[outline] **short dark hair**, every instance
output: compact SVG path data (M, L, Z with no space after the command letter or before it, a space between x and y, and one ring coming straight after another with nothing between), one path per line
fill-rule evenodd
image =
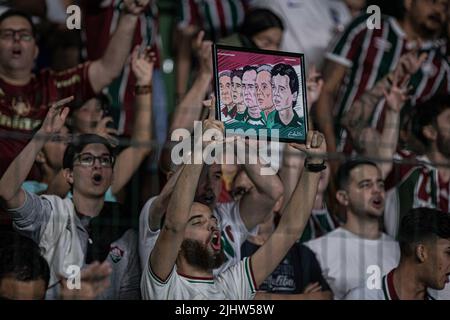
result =
M242 79L243 73L243 69L235 69L231 71L231 79L232 81L234 77L238 77L238 78Z
M247 72L250 71L255 71L256 74L257 72L257 66L248 65L244 66L244 67L242 71L242 75Z
M240 29L240 33L244 35L250 39L255 35L268 29L276 27L281 29L283 32L284 26L282 21L275 13L268 9L260 8L256 8L249 11L246 15Z
M282 63L279 63L274 66L271 72L272 77L276 76L277 75L285 76L285 75L289 77L289 86L292 94L295 92L299 93L299 82L297 74L294 68L290 65Z
M352 159L348 160L341 165L338 170L336 175L336 179L337 189L341 190L347 187L350 177L351 171L357 167L364 165L367 165L372 166L378 169L379 169L375 162L362 158L354 158L356 159Z
M35 26L32 20L32 17L26 12L20 10L14 9L9 9L0 15L0 24L5 20L10 17L17 16L21 17L27 20L31 26L32 32L34 37L38 36L37 35L37 31Z
M412 131L415 136L425 145L429 145L429 141L423 134L423 128L428 125L436 125L436 120L439 115L445 110L450 108L450 95L446 94L441 94L433 97L429 100L421 104L416 106L416 111L413 117L412 122Z
M76 156L81 153L86 146L90 144L103 144L108 150L111 155L115 157L114 149L111 145L106 138L95 134L82 134L74 137L67 147L64 153L63 162L63 169L73 169L73 163Z
M402 256L410 256L414 255L415 245L421 242L437 238L450 239L450 213L441 211L436 209L422 207L412 209L402 218L399 229L398 235L398 239Z
M41 254L38 246L30 239L22 236L14 232L5 232L0 236L1 240L0 251L0 281L7 277L12 277L17 280L26 282L27 281L44 280L46 287L48 287L50 276L50 271L48 263Z

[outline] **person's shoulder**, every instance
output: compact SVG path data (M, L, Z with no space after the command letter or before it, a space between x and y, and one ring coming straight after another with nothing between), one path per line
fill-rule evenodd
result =
M332 242L337 238L342 238L342 228L338 228L322 236L308 241L304 243L304 245L313 251L315 251L323 246L324 243Z

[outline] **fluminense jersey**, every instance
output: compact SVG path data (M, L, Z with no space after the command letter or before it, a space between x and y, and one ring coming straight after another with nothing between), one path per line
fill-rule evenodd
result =
M231 266L237 263L241 260L240 249L241 246L250 234L240 216L239 207L239 202L231 202L227 203L218 203L213 213L217 217L221 231L221 244L226 257L225 263L219 268L214 270L215 275L219 274ZM141 261L142 270L145 270L145 267L159 235L160 230L152 231L148 225L149 213L149 209L156 196L146 202L141 212L139 222L139 250ZM258 230L255 228L251 233L254 233Z
M141 288L143 299L158 300L252 300L256 292L256 285L252 271L250 258L246 258L214 277L204 278L192 277L178 273L175 265L167 280L163 281L156 276L152 271L149 265L144 271L141 283Z
M5 172L9 165L17 156L31 139L33 133L42 123L47 113L51 103L67 97L74 96L74 101L69 104L69 106L80 104L94 96L94 93L88 76L89 62L79 65L73 68L58 72L53 71L49 69L44 69L32 76L29 82L24 85L13 85L0 78L0 177ZM29 177L39 179L38 171L35 165Z
M393 279L395 268L387 274L382 278L381 284L381 288L374 288L360 287L353 290L346 296L346 300L400 300L394 286ZM427 291L425 298L425 300L437 300Z
M417 160L420 164L403 164L395 165L387 180L387 186L391 185L393 188L388 191L386 195L386 204L384 216L386 231L389 235L396 237L402 217L412 208L423 207L435 208L449 213L450 203L449 197L450 191L450 181L444 181L439 174L439 170L432 164L426 156L417 156L403 152L398 152L393 159L397 160Z
M334 45L332 51L326 54L327 58L348 68L347 72L337 95L337 100L334 108L336 136L339 151L351 152L351 145L346 139L346 133L340 125L340 121L352 105L364 92L373 88L376 83L396 67L401 55L413 49L416 44L406 40L406 35L394 17L382 16L380 28L368 29L367 24L368 15L364 14L354 20ZM419 51L428 53L428 57L418 72L411 77L410 84L413 88L412 100L402 109L402 114L408 113L417 104L428 100L439 91L448 92L449 83L448 78L450 69L446 57L446 43L445 40L425 41ZM385 105L384 100L374 109L371 119L371 125L379 130L383 128L385 113Z
M400 255L398 243L393 239L384 233L377 239L365 239L351 232L344 228L340 227L319 238L310 241L305 243L316 255L316 257L319 262L325 279L328 283L334 294L334 298L338 300L342 299L352 290L366 284L369 281L375 269L379 271L380 276L398 265Z
M246 11L248 10L248 4L249 0L178 0L179 4L179 18L178 27L181 29L191 26L196 26L205 31L211 39L211 40L216 41L225 36L237 31L244 19Z

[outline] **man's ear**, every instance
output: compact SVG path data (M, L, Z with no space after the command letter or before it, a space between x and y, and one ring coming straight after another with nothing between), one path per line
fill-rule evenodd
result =
M437 140L437 132L436 128L432 125L427 125L422 128L422 134L428 139L434 142L435 141Z
M41 149L36 156L35 162L36 162L40 164L42 164L46 163L46 157L43 151Z
M415 247L415 253L416 257L421 263L425 262L428 256L428 253L426 248L425 245L421 244L420 244Z
M348 206L348 204L349 204L347 191L343 190L338 190L336 194L336 198L339 203L340 204L344 206Z
M63 174L67 182L71 185L73 185L73 171L71 169L65 168L67 169L63 169Z
M294 92L292 96L293 96L293 106L294 108L297 101L298 96L298 92Z

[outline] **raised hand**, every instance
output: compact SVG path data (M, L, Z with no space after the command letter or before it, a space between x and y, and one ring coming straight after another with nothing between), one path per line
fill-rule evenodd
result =
M108 127L108 123L113 123L113 118L108 116L101 119L97 124L95 130L95 134L102 136L108 140L113 147L117 146L119 143L118 139L116 137L118 134L118 130L114 128Z
M156 59L156 55L148 46L142 54L140 51L140 47L136 46L133 51L131 57L131 63L130 61L132 71L136 78L136 85L142 86L151 84L152 80L154 65Z
M124 8L125 12L130 13L134 15L138 15L142 13L147 5L148 5L150 0L123 0L123 6L124 4L123 10Z
M69 113L69 108L63 106L73 100L74 96L70 96L70 97L60 100L56 102L52 103L42 124L40 130L39 128L39 133L45 135L52 135L59 132L64 125L67 117Z
M405 77L409 75L414 75L421 67L427 58L429 54L425 53L418 54L418 48L402 55L399 60L398 64L394 72L394 76L401 80ZM420 42L418 46L420 48Z
M207 74L213 76L212 49L212 42L208 40L204 40L205 33L204 31L200 31L195 40L193 46L194 50L196 53L199 60L199 65L200 73Z
M80 289L68 289L67 282L66 280L63 280L60 294L60 299L83 300L90 300L94 299L105 290L108 288L110 284L109 277L112 271L110 264L106 261L102 263L96 262L89 265L81 271L81 278Z
M383 90L383 93L386 100L387 107L391 110L395 112L400 112L405 103L409 98L408 92L409 88L408 86L410 75L407 75L404 79L400 85L399 80L397 76L395 76L393 81L392 86L389 91Z
M207 119L203 121L203 132L204 132L209 129L215 129L219 131L223 134L224 134L225 130L224 125L222 122L215 119L215 111L216 99L214 95L211 95L211 99L210 100L205 102L204 105L208 106L209 110L209 115Z
M308 162L312 164L317 163L322 163L324 159L327 150L325 138L323 134L317 131L309 131L307 135L306 144L290 143L290 146L307 154Z

